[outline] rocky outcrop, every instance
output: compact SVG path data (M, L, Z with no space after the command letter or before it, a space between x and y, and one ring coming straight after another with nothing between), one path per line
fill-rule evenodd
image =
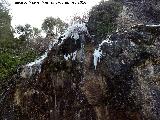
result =
M119 30L120 29L127 30L131 28L133 25L142 24L159 24L160 18L159 16L160 12L160 1L156 0L123 0L121 1L123 5L123 9L117 20Z
M110 41L106 41L97 48L101 51L102 56L101 61L98 68L97 68L104 77L107 84L106 89L108 93L106 98L108 110L115 111L117 112L112 115L109 111L112 119L136 119L159 120L159 102L160 102L158 97L160 88L157 82L159 81L160 77L159 62L160 58L159 43L159 35L156 33L159 33L159 26L145 25L135 26L133 30L119 34L112 35L110 38ZM118 111L124 115L123 118L120 118ZM133 117L135 114L136 118Z
M96 47L91 44L89 34L84 24L79 25L75 25L69 28L67 32L59 38L57 43L52 48L43 59L38 62L40 65L40 71L36 71L28 76L16 75L11 79L11 83L12 87L8 87L5 92L1 95L0 104L0 119L17 120L17 119L36 120L158 120L160 117L160 83L160 42L159 37L160 25L141 25L133 26L132 30L110 35L107 39L102 41L103 42ZM28 66L32 70L36 64ZM23 69L22 72L26 74Z

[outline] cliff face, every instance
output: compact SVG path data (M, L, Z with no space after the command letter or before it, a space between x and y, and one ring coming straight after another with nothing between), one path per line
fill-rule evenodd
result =
M133 30L129 32L125 32L121 34L112 35L110 38L111 41L107 43L107 42L101 45L101 49L104 56L101 61L98 70L105 76L106 86L107 92L109 93L106 100L108 100L108 111L116 110L116 113L110 118L119 119L120 116L117 111L125 111L123 115L128 117L132 114L138 117L134 119L152 119L154 120L159 119L160 112L159 114L159 87L158 83L160 75L159 62L160 51L159 50L159 35L157 34L159 31L159 26L141 25L136 25ZM121 119L130 119L124 117ZM127 110L129 114L127 116ZM115 118L116 116L117 114L117 118Z
M160 17L159 18L160 10L160 1L156 0L124 0L124 6L125 4L128 8L128 12L129 11L133 13L131 16L133 18L135 18L135 20L140 21L144 23L149 23L147 24L151 23L149 24L154 23L159 23Z
M82 24L76 26L72 26L65 34L61 36L51 49L44 56L32 63L26 65L20 74L15 75L10 81L9 86L1 96L0 107L0 118L2 119L15 120L20 119L31 120L29 119L38 120L129 120L158 120L160 116L160 48L160 41L159 39L160 25L138 25L133 27L133 29L127 32L117 33L111 35L95 48L90 41L90 37L85 26Z
M132 28L130 27L137 24L159 24L160 18L159 16L160 12L160 1L156 0L122 0L123 8L122 12L119 16L118 20L117 21L119 28L128 29Z

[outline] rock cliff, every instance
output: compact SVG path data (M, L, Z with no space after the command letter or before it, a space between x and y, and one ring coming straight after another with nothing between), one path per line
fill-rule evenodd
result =
M56 41L45 54L33 62L26 65L19 69L19 72L11 78L6 86L3 86L3 92L0 98L0 119L5 120L64 120L159 120L160 116L160 33L160 25L152 21L151 24L137 24L131 25L127 31L120 31L107 36L99 45L95 46L91 39L92 39L84 23L75 24L69 27L67 31L62 35Z

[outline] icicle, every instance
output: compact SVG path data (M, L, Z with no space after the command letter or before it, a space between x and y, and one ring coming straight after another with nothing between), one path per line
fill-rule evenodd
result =
M35 60L36 61L30 63L25 66L26 69L30 69L26 71L30 72L25 74L29 74L29 76L30 76L36 72L36 71L41 72L41 65L44 60L47 56L48 51L52 49L52 48L57 42L58 44L58 46L62 44L64 40L70 37L74 39L75 39L75 41L79 39L80 37L79 35L83 33L88 35L88 31L86 25L85 27L85 23L79 23L75 24L69 27L66 31L62 36L61 41L58 43L58 41L56 40L53 42L49 44L47 52L39 58ZM77 51L76 51L72 53L67 55L65 53L64 58L65 60L69 60L70 59L75 60L76 58ZM24 69L23 71L25 71Z
M32 69L31 65L30 67L29 65L29 76L31 76L33 72Z
M100 62L100 58L102 57L102 51L99 47L98 49L95 49L93 56L94 54L94 63L95 69L96 71L97 63L98 62Z
M79 38L79 34L77 33L73 33L71 37L76 40L80 39Z
M119 30L117 26L116 32L119 32Z
M61 45L65 39L69 38L70 37L74 39L75 41L79 39L80 38L79 34L84 33L88 34L88 31L86 26L85 23L78 23L74 24L68 28L62 36L64 37L60 38L63 40L57 45Z
M102 41L101 45L100 43L98 49L95 49L93 56L94 56L94 65L96 70L97 63L101 61L100 60L103 54L102 53L101 46L105 43L110 44L108 45L112 45L113 41L110 40L111 35L109 35L107 39Z
M77 52L76 50L73 54L72 59L73 60L77 59L76 58Z
M67 56L65 53L64 58L65 60L69 60L71 57L72 56L68 54Z
M67 55L65 53L64 58L65 60L69 60L70 59L75 60L76 59L77 51L76 49L76 51L72 53Z
M131 41L130 44L131 46L135 46L136 44L135 43Z

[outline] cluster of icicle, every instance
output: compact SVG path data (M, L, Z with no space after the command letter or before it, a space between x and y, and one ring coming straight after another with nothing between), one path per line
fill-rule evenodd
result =
M55 41L50 43L48 47L48 48L45 53L33 62L26 64L23 68L22 72L21 73L21 77L25 78L29 78L30 77L37 72L40 73L41 71L41 65L44 60L47 56L49 50L51 50L51 49L55 44L56 43L57 43L56 39Z
M97 63L100 62L100 58L101 59L103 55L101 47L104 43L106 43L110 45L112 45L112 42L114 42L110 40L110 36L107 36L109 37L105 40L104 40L100 43L98 48L94 50L93 57L94 55L94 63L95 71L97 67Z
M66 39L70 37L74 39L76 43L76 39L77 41L79 39L79 35L83 33L85 34L89 34L86 26L85 23L75 23L69 27L68 28L62 36L61 40L63 40L57 45L61 45L65 39Z
M59 45L62 44L64 40L70 37L74 39L76 44L76 40L80 39L79 38L79 35L82 34L88 34L89 35L87 28L85 24L86 23L81 22L83 23L75 23L68 28L62 36L64 36L60 39L62 39L61 43L57 44ZM77 51L78 50L74 51L73 53L67 54L64 55L64 59L67 60L72 59L70 60L75 60L76 59Z
M76 23L72 25L65 31L66 32L62 35L61 40L63 40L59 43L57 42L60 42L55 40L55 42L50 44L48 50L39 58L35 60L35 61L28 64L24 66L24 68L21 73L21 76L25 78L29 78L30 77L37 72L39 72L40 74L41 70L41 65L46 57L47 57L48 51L51 50L52 46L53 48L56 43L59 47L63 42L64 40L70 37L74 39L76 44L76 40L80 39L79 38L79 35L83 33L85 34L89 34L86 26L85 23ZM75 52L69 54L65 54L64 57L65 60L69 60L70 59L75 60L76 58L77 51L73 51Z
M70 59L75 60L76 59L77 51L76 49L76 51L72 53L67 55L65 53L64 58L65 60L69 60Z

